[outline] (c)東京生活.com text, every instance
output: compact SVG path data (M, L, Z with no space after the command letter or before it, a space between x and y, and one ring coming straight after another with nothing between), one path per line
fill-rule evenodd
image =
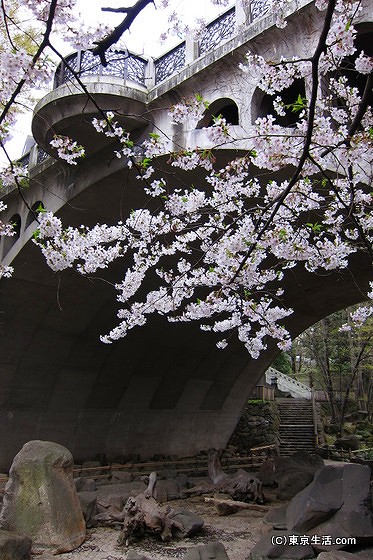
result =
M274 545L293 546L298 545L314 545L331 546L335 545L340 546L345 546L356 545L356 538L352 537L339 537L334 538L330 535L295 535L297 534L289 535L279 534L277 535L272 535L271 540L271 544Z

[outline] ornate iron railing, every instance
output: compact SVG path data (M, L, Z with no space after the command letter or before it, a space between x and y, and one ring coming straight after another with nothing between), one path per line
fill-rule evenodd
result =
M39 146L37 148L37 157L36 162L37 164L41 164L43 162L47 159L51 157L50 155Z
M186 43L184 42L179 45L161 57L155 60L155 83L157 84L181 70L185 66L186 48Z
M18 165L20 165L24 170L28 169L30 162L30 151L17 160Z
M99 57L93 55L90 50L74 53L66 58L66 62L61 63L56 71L54 87L62 85L73 79L75 74L79 76L115 76L145 86L146 82L146 69L148 62L143 58L125 51L111 51L106 53L107 65L102 67ZM198 57L205 54L233 36L237 30L236 19L236 7L232 7L209 24L208 24L198 43ZM184 42L154 61L155 73L153 77L153 83L157 84L182 70L186 63L186 42ZM271 10L272 0L250 0L249 5L249 12L247 23L251 23L256 19L265 15Z
M236 30L236 23L235 6L206 26L206 28L199 42L199 54L201 55L213 49L224 41L233 36Z
M269 0L251 0L250 5L250 18L251 22L258 18L263 16L267 14L269 12L271 5L271 1Z
M145 72L147 61L141 57L132 54L127 51L111 51L106 54L107 65L103 66L100 61L99 57L94 55L91 51L79 51L67 57L59 66L56 72L54 88L66 83L73 79L76 73L79 77L88 76L111 76L118 77L124 80L129 80L145 87Z

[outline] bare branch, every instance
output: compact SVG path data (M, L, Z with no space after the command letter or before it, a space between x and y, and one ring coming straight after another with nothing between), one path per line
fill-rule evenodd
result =
M154 0L137 0L134 6L126 9L126 15L122 22L108 35L102 40L97 42L97 46L92 51L93 54L100 57L101 64L106 67L107 63L105 54L108 49L119 40L125 31L129 29L135 19L144 8L149 4L154 2ZM125 10L124 8L119 10Z
M109 12L122 13L127 13L129 12L131 8L127 8L123 7L121 8L117 8L103 7L102 6L101 11Z

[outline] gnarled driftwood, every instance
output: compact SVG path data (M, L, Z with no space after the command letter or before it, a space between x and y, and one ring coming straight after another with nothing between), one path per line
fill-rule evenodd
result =
M211 482L201 486L194 487L185 491L188 494L202 494L215 492L219 492L227 494L234 500L245 502L251 502L264 503L264 497L262 488L262 484L260 480L243 469L239 469L236 473L230 475L224 472L221 466L219 456L217 451L214 450L209 453L208 462L208 471Z

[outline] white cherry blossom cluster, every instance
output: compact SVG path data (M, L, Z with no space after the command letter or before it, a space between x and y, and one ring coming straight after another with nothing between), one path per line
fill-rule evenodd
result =
M50 141L50 145L57 150L58 157L64 160L68 163L72 165L78 165L76 160L85 156L85 148L79 144L75 141L66 136L60 135L55 135L53 139Z
M14 228L12 224L6 223L0 220L0 237L11 237L16 233ZM0 263L0 278L10 278L14 270L11 266ZM7 206L4 202L0 200L0 213L6 210Z
M202 118L208 106L208 104L200 95L196 95L185 100L172 106L169 114L172 119L173 124L182 124L189 120L188 119L192 118L198 121Z
M293 311L287 305L286 282L292 268L301 267L304 274L321 274L348 268L351 256L358 251L373 252L373 196L371 190L373 171L372 111L369 106L357 126L352 127L361 107L361 92L338 73L341 60L355 52L353 19L359 12L360 2L338 0L323 53L318 64L316 84L313 60L280 59L269 62L251 52L242 68L261 89L274 98L275 113L257 119L246 145L246 153L218 168L217 149L232 142L230 129L223 117L217 116L205 132L211 146L193 149L185 146L172 153L167 138L155 130L141 146L135 146L128 132L121 126L120 116L110 111L93 120L94 129L112 141L114 153L138 170L138 179L144 182L144 194L157 199L157 210L151 211L156 202L133 210L127 218L115 225L98 224L93 227L64 227L59 218L48 212L40 214L35 241L54 271L74 267L82 274L92 274L120 258L124 261L123 272L116 285L119 308L117 325L101 339L109 344L123 337L133 328L144 325L151 314L165 315L171 321L199 321L202 329L216 334L218 348L226 347L234 335L256 359L273 338L281 349L289 348L290 340L285 321ZM173 124L186 130L195 127L205 114L208 104L199 94L173 106L170 111ZM65 160L74 165L84 149L66 137L56 137L51 143ZM301 97L288 107L283 103L282 92L300 78L306 81L307 99ZM356 59L355 68L365 77L372 71L372 60L362 52ZM159 157L169 152L169 170L162 170L162 177L152 178ZM277 119L291 109L297 116L295 124L284 128ZM191 184L181 187L174 179L175 168L182 170L184 178L193 171ZM367 306L350 318L358 325L373 313L372 308ZM41 20L46 14L47 2L32 3L27 2ZM279 24L283 24L288 1L278 2ZM323 10L329 5L325 0L316 0L317 9ZM18 60L26 68L29 58L20 52ZM317 92L312 108L309 91ZM61 11L61 18L68 26L72 23ZM4 91L11 92L4 78ZM178 25L176 16L172 16L172 24Z

